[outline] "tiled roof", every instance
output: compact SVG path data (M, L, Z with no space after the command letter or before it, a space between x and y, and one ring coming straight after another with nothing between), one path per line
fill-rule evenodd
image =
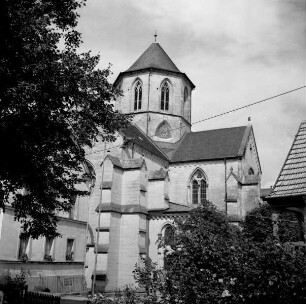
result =
M178 148L172 157L171 162L181 162L203 160L223 159L224 158L238 157L243 155L244 151L251 128L246 126L236 127L230 128L188 133L184 136Z
M297 196L306 195L306 121L301 123L301 124L282 168L280 173L278 177L272 192L269 197L272 198L278 198L292 196Z
M128 72L140 70L148 68L154 68L159 69L180 73L179 69L176 66L160 45L157 43L152 43L146 50L136 61L126 72Z
M138 127L134 125L130 125L129 127L123 130L121 130L121 133L128 139L133 140L135 144L164 160L168 160L166 156L151 139L144 134Z

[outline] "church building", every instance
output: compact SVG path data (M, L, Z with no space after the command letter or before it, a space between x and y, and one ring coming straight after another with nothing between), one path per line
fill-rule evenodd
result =
M95 269L97 290L112 291L134 282L132 272L142 257L148 257L160 267L164 266L163 249L158 247L158 240L171 231L174 217L186 215L195 206L206 200L210 201L227 214L235 224L241 221L248 211L259 205L260 195L261 168L252 125L195 132L191 131L192 92L196 87L186 74L180 71L159 44L155 42L151 44L129 69L119 74L114 84L115 88L123 93L116 100L115 106L118 111L127 115L133 115L133 123L127 128L117 133L116 142L106 143L98 139L91 148L87 148L86 157L91 170L95 173L96 181L89 198L88 230L85 271L87 287L91 287Z

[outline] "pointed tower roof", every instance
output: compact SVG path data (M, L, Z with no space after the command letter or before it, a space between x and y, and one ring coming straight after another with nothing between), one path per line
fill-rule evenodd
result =
M140 70L150 68L154 68L173 72L180 73L182 73L180 71L160 45L159 43L153 42L145 51L136 61L126 72L128 72Z
M120 72L113 85L115 87L123 75L128 75L137 73L139 71L145 71L156 70L173 73L178 74L184 77L191 84L191 88L194 90L195 86L185 73L182 73L176 66L167 54L160 45L159 43L153 42L135 62L129 69L121 73Z

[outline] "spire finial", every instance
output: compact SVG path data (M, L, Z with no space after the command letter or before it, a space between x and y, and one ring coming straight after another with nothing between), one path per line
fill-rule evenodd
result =
M154 39L156 43L157 35L157 31L155 30Z

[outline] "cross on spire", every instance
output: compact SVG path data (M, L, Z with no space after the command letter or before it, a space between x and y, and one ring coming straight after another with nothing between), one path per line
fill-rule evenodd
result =
M154 39L156 43L157 35L157 31L155 30Z

